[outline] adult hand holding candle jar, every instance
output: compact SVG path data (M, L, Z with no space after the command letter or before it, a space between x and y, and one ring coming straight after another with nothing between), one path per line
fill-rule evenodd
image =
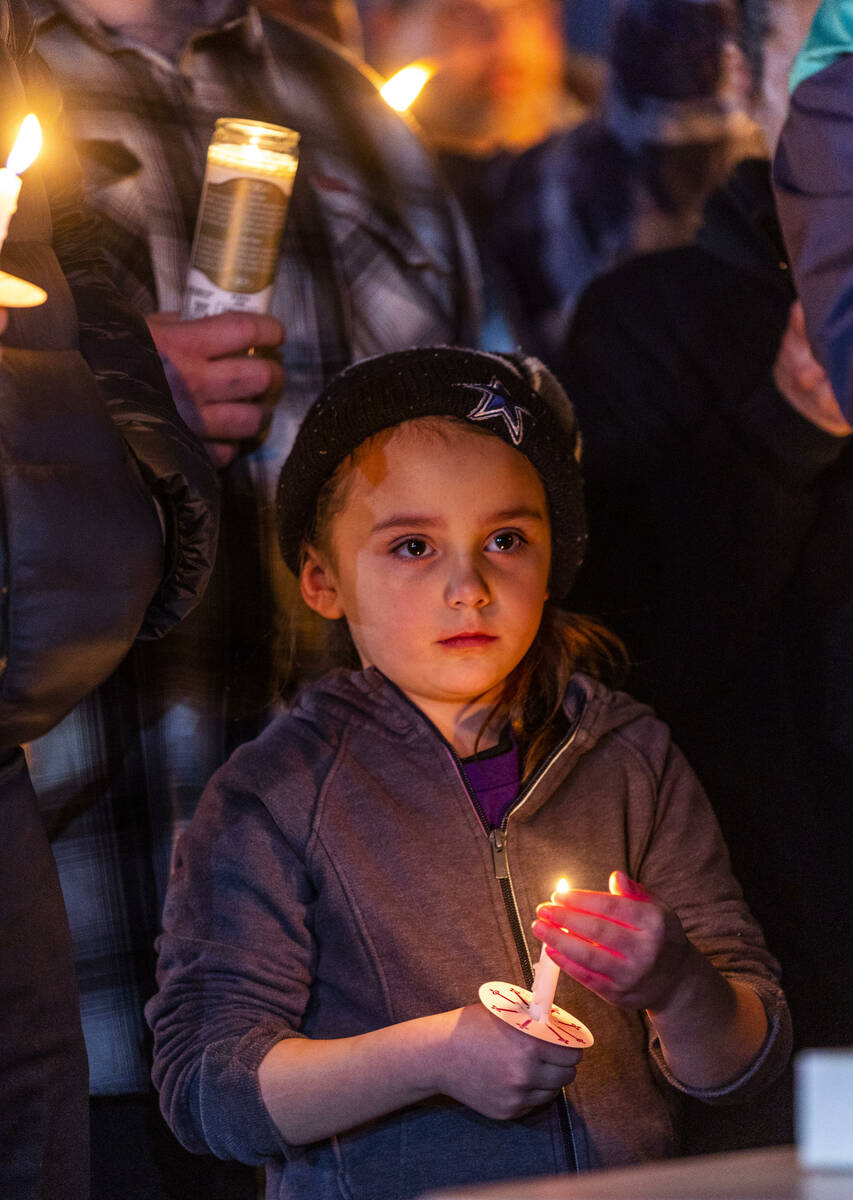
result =
M262 436L285 377L278 358L248 354L255 348L275 349L285 340L282 324L271 314L228 312L186 321L176 312L148 314L147 324L164 364L176 405L185 422L205 444L210 458L217 467L225 468L247 443Z
M284 379L276 348L285 340L281 322L266 313L271 300L282 232L298 163L298 134L286 128L249 120L223 118L217 121L209 151L182 312L154 314L148 318L149 328L166 367L176 404L187 423L204 440L213 463L225 468L241 450L263 437Z

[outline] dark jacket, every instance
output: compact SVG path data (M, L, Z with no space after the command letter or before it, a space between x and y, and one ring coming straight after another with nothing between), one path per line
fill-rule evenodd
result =
M0 934L0 1195L18 1200L84 1200L89 1195L87 1058L82 1035L70 937L58 876L19 743L49 730L78 700L116 667L138 635L157 636L198 601L212 563L217 522L215 479L202 449L178 419L145 326L128 308L101 271L94 224L82 209L72 150L62 134L58 103L40 64L30 53L30 23L25 4L0 2L0 156L4 161L25 112L35 109L46 134L42 163L26 171L18 208L0 259L1 268L44 286L49 296L44 306L11 312L0 365Z
M573 605L598 613L613 622L637 660L632 686L667 718L707 702L764 642L819 506L814 484L844 451L844 442L818 429L792 409L773 386L772 369L794 294L774 216L766 164L754 159L740 165L727 191L716 194L696 245L634 259L593 283L582 297L558 369L582 424L591 537L589 554L572 598Z
M802 418L775 389L772 371L794 294L777 224L766 162L751 161L740 166L728 188L714 197L697 245L637 259L593 283L580 302L559 369L582 427L590 532L589 553L571 599L572 607L601 616L626 640L635 660L629 688L654 705L699 776L714 806L745 893L781 966L800 1044L845 1044L853 1038L849 997L853 976L840 850L853 834L849 804L853 714L850 563L853 552L853 446ZM844 923L826 925L821 903Z
M146 1009L155 1034L155 1077L165 1117L186 1146L252 1162L267 1160L270 1198L402 1200L430 1188L644 1161L673 1153L678 1091L641 1014L620 1011L562 975L555 999L589 1025L596 1038L568 1092L570 1129L561 1099L508 1122L487 1120L441 1095L314 1146L285 1145L270 1121L258 1091L257 1068L271 1047L285 1037L339 1038L476 1002L479 985L489 980L525 982L538 947L530 932L536 906L563 873L578 887L601 890L615 867L638 879L678 913L688 935L722 972L755 988L766 1006L770 1033L756 1061L730 1085L698 1094L710 1102L730 1103L761 1089L786 1062L790 1027L774 964L729 870L727 854L701 788L663 726L646 707L583 676L574 676L565 703L569 732L492 835L465 784L457 757L424 715L375 669L328 675L254 742L238 750L212 780L177 854L160 943L159 992Z
M64 134L58 97L40 60L31 52L30 23L26 11L16 4L8 33L19 63L9 56L3 66L4 107L0 124L0 155L4 160L24 114L36 110L46 141L40 160L24 174L20 202L0 258L3 269L44 286L49 298L43 307L11 311L0 367L0 451L3 457L0 498L4 518L0 690L0 745L14 745L42 734L115 668L137 636L158 637L189 611L202 594L214 557L218 507L216 478L203 449L178 417L144 321L127 305L107 278L98 248L98 222L84 210L73 150Z

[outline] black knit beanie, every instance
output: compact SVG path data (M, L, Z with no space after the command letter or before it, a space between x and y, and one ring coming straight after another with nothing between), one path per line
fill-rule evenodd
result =
M572 406L558 381L537 359L518 354L496 354L454 347L439 346L394 352L366 359L342 371L328 383L305 417L279 478L276 506L280 547L287 566L298 575L303 544L312 534L318 495L339 465L369 437L407 421L433 415L448 415L472 422L526 455L541 477L547 497L552 530L551 594L555 600L567 595L583 557L586 540L586 523L580 465L580 439Z

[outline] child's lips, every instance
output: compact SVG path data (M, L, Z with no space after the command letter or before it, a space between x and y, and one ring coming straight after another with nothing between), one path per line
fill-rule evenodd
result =
M497 640L497 636L479 632L462 632L439 640L439 644L447 648L456 649L474 649L486 647Z

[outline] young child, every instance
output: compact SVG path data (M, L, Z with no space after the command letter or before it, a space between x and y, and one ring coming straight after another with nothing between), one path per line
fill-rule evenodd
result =
M584 526L578 438L571 407L555 380L536 360L443 347L380 356L350 367L330 383L308 414L280 478L278 504L282 552L311 608L347 627L362 667L328 675L215 775L179 848L160 941L159 992L146 1010L155 1035L155 1079L166 1118L187 1148L267 1165L269 1196L398 1200L438 1187L636 1162L672 1153L679 1092L723 1103L751 1096L780 1072L789 1054L790 1029L776 969L733 878L714 818L694 776L651 711L586 674L607 658L608 642L595 627L558 609L582 558ZM539 1042L504 1024L476 1001L479 984L495 978L528 985L542 938L562 970L556 1000L591 1027L597 1042L588 1052ZM566 898L543 904L564 874L574 886Z

